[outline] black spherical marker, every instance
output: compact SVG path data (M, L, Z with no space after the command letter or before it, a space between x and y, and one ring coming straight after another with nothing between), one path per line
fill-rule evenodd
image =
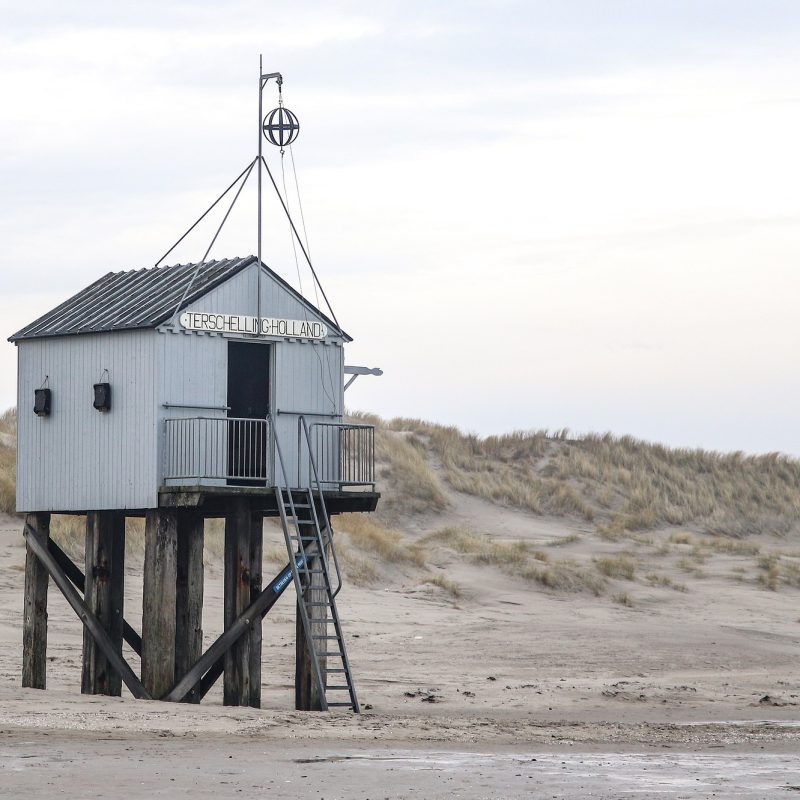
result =
M298 136L300 127L296 116L288 109L283 106L279 106L268 113L264 118L262 127L265 138L274 145L283 148L293 143Z

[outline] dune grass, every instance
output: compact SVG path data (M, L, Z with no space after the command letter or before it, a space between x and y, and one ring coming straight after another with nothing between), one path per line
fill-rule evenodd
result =
M550 589L574 592L588 591L596 595L602 594L606 583L590 571L573 561L565 559L554 561L547 554L531 548L523 541L499 542L461 528L450 526L433 532L422 539L420 543L428 548L442 546L469 557L474 564L495 566L505 573L535 582Z
M460 432L457 428L436 425L413 419L397 418L381 425L389 430L411 434L417 446L433 452L441 464L448 482L455 490L539 513L563 514L577 516L590 520L594 517L594 510L584 502L577 487L567 481L554 481L538 473L536 462L547 454L550 442L546 432L520 433L483 438Z
M612 600L617 603L626 607L633 607L634 604L632 599L627 592L620 592L622 593L617 593L612 596Z
M424 578L421 582L424 585L431 585L440 588L454 599L458 599L462 597L463 593L460 587L454 582L445 576L443 575L436 575L436 576Z
M759 557L757 564L759 571L757 578L759 584L772 591L777 591L782 585L800 588L800 560L787 557L779 553L773 553Z
M603 537L613 541L628 532L667 526L691 525L706 534L737 538L760 533L783 535L800 532L800 461L777 453L749 456L739 452L726 454L698 449L671 448L625 436L590 434L572 438L566 430L517 432L502 436L482 437L415 419L400 418L377 422L382 428L404 434L440 462L446 481L453 489L537 513L576 517L595 522Z
M337 518L334 523L336 530L345 536L350 544L360 552L373 555L385 562L397 564L407 563L420 567L425 566L425 558L423 550L419 547L409 543L400 532L390 529L375 518L364 514L344 514Z
M356 414L357 419L376 425L376 455L383 496L377 515L351 514L334 519L340 558L349 581L363 585L375 584L393 566L423 572L421 580L456 597L455 590L427 574L428 548L446 547L474 564L490 566L550 589L603 594L612 580L636 581L638 564L645 568L641 549L584 560L556 559L551 549L595 536L606 541L625 541L652 548L654 556L676 557L675 567L696 577L704 577L703 564L716 555L747 558L759 584L775 592L785 586L800 587L800 555L762 554L761 545L745 539L746 534L766 533L782 536L800 531L800 462L777 454L754 456L668 448L625 437L606 435L571 436L567 430L518 432L502 436L477 437L454 428L401 417L386 422L372 415ZM533 547L521 541L499 541L467 529L445 527L415 543L400 530L416 514L434 515L447 509L452 497L449 489L535 513L568 518L586 528L583 534L574 533ZM11 409L0 416L0 511L14 512L16 413ZM53 516L52 535L75 559L83 559L85 519ZM223 557L223 522L209 521L206 527L206 558L208 564ZM127 521L128 558L140 559L143 548L143 520ZM667 576L652 572L641 579L654 586L686 590ZM636 532L667 526L681 526L668 539ZM286 559L281 546L267 550L265 560L278 562Z
M594 561L597 570L607 577L616 578L621 578L627 580L634 580L636 567L634 562L626 555L620 554L620 555L596 558Z
M11 514L15 512L16 504L16 449L15 445L16 437L16 409L9 409L0 416L0 512Z
M670 576L653 572L645 576L645 580L653 586L668 588L681 592L687 592L688 590L685 584L679 583L673 580Z
M447 494L440 480L431 468L427 451L418 438L389 428L377 416L361 412L352 412L348 417L354 421L375 425L376 469L384 491L380 511L380 517L391 519L400 516L445 509L448 504Z

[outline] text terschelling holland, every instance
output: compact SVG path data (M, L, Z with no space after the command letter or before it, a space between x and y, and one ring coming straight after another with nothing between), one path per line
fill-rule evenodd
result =
M293 338L324 339L328 333L327 327L321 323L316 321L264 318L259 321L256 316L187 311L180 315L179 322L185 329L221 333L233 333Z

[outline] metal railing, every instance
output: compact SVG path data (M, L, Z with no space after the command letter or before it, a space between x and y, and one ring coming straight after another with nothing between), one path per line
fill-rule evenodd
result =
M164 481L234 481L249 485L273 486L273 443L272 428L268 419L190 417L165 420L164 457Z
M163 478L166 485L223 485L227 483L271 487L276 486L275 463L276 435L272 419L205 417L168 418L164 423ZM343 490L349 487L375 488L375 448L374 427L370 425L327 422L309 423L302 414L298 421L297 452L289 454L292 473L296 474L297 487L310 487L314 479L312 457L316 468L318 483L328 489Z
M318 422L307 426L303 416L298 422L298 455L302 452L300 440L305 428L309 452L313 453L318 482L327 487L335 486L340 489L359 486L375 488L375 450L374 425L359 424ZM298 458L298 482L301 476L302 459ZM308 464L309 473L313 464Z

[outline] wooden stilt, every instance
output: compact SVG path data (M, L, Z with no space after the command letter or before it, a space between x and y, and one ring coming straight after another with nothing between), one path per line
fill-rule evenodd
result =
M204 571L203 564L204 520L201 515L188 511L179 511L177 519L177 537L176 637L175 646L175 682L181 679L201 656L203 642L202 617ZM200 697L191 693L185 697L187 702L200 702Z
M153 699L125 661L118 653L107 632L87 606L71 580L60 566L47 546L40 542L34 529L26 524L25 529L26 543L42 563L52 579L82 622L91 632L105 656L120 675L133 696L138 699Z
M177 511L161 508L147 511L145 531L144 596L142 626L142 683L153 697L160 698L168 693L174 682L175 670L177 555Z
M298 606L296 613L296 662L295 685L295 705L297 710L317 711L322 709L320 693L314 677L311 658ZM323 574L311 574L309 586L305 588L304 595L309 602L319 604L308 607L308 614L312 629L312 634L323 636L330 632L327 623L315 620L325 619L326 613L325 604L327 600ZM310 569L313 571L321 569L321 560L318 556L310 560ZM327 658L319 657L320 668L324 679ZM326 541L327 532L323 530L323 541ZM330 549L326 548L326 556Z
M23 648L22 681L23 687L46 689L47 608L48 572L28 545L26 554L23 623ZM35 513L26 515L25 524L33 531L28 535L35 535L38 541L46 548L49 537L50 513Z
M92 511L87 513L86 526L86 548L85 604L108 634L118 654L122 655L123 625L125 527L124 513L117 511ZM121 675L112 667L89 630L84 628L82 679L82 693L120 696L122 683Z
M82 596L85 591L85 576L53 539L48 541L48 551L57 565ZM122 629L123 638L137 655L141 656L142 645L140 636L123 618Z
M261 513L254 513L251 518L250 535L249 569L250 575L250 591L248 602L258 597L262 588L263 536L263 517ZM262 647L262 616L259 614L254 617L250 627L250 649L249 656L250 687L249 706L256 708L261 708L261 669Z
M250 548L252 521L253 517L245 498L237 498L231 501L225 521L224 588L224 626L227 631L236 619L250 605ZM223 699L224 704L233 706L248 705L251 699L250 672L251 630L247 631L226 653L225 658Z
M201 699L224 672L225 655L234 642L250 631L251 621L257 617L263 618L276 603L287 586L291 585L292 576L291 567L287 564L261 592L229 628L225 630L183 677L165 699L172 701L180 701L191 691L196 691Z

